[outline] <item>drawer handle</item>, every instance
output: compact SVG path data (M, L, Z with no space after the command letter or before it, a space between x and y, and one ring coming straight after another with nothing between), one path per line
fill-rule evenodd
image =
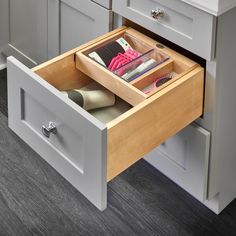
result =
M53 122L49 122L48 126L43 125L42 128L42 132L45 137L49 138L51 133L54 134L58 133L57 132L57 129L55 123Z
M159 20L160 17L164 17L165 12L163 11L165 10L159 9L154 9L156 10L151 10L151 14L152 18L155 18L153 19Z

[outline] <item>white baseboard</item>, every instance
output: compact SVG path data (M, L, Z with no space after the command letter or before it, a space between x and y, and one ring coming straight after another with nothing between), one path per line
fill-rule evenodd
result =
M2 70L6 68L6 64L0 64L0 70Z
M6 68L6 60L0 53L0 70L2 70Z

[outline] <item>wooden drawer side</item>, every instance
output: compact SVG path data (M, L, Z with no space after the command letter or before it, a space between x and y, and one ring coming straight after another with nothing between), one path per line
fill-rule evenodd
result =
M200 67L175 82L147 100L146 100L128 112L124 114L117 120L108 124L108 146L107 179L109 181L138 160L142 158L145 154L182 129L201 115L203 110L203 90L204 70Z

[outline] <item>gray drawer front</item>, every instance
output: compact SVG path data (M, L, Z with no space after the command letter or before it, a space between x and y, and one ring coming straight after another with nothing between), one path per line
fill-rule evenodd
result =
M198 126L194 125L190 125L174 136L165 142L146 156L145 159L155 167L196 198L201 201L205 200L207 196L207 187L208 165L209 159L210 137L210 133L204 129Z
M106 126L101 123L81 108L68 99L57 90L14 58L10 57L8 60L8 101L9 127L37 152L42 157L96 206L101 210L106 209L106 199L107 189L106 172L107 166L106 162L107 142L107 131ZM49 138L45 137L42 133L41 129L43 124L47 126L50 121L55 122L57 129L57 134L51 134Z
M180 1L172 0L155 0L157 1L149 0L113 0L112 5L113 11L128 19L175 43L180 46L208 60L212 59L214 55L214 45L215 23L215 17L209 14ZM151 15L151 11L156 9L160 9L164 11L164 16L159 18L159 20L153 19Z

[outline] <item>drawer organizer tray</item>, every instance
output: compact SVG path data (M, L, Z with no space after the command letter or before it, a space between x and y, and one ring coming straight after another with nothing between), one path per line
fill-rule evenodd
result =
M128 83L87 56L85 52L108 40L121 35L126 32L155 48L157 42L132 29L122 27L40 65L31 70L12 57L8 58L8 91L9 127L36 151L52 166L95 205L101 210L105 209L107 205L107 182L115 177L157 146L182 129L201 115L203 108L204 70L198 64L175 52L165 47L159 50L164 54L168 55L169 59L132 81ZM102 121L92 112L86 111L60 92L72 89L79 89L97 83L107 88L119 97L115 116L108 120ZM165 83L149 94L142 93L142 89L148 84L153 82L158 76L162 76L171 72L175 72L177 76ZM42 131L42 127L50 127L52 121L55 125L57 132L51 132L47 138ZM109 114L109 107L101 111Z
M95 43L83 49L76 53L76 67L90 77L132 105L136 105L171 83L199 66L198 64L175 52L165 47L161 48L157 48L157 42L137 31L131 28L123 27L116 33L113 33L108 36L96 40ZM154 59L158 62L158 65L138 77L130 82L127 82L118 75L103 66L88 56L90 53L95 51L99 48L119 38L124 37L124 35L131 35L127 41L132 45L135 50L147 56L147 53L150 49L155 50L151 53L150 57ZM141 91L147 86L153 83L156 79L166 75L166 74L174 72L176 75L173 79L147 94Z

